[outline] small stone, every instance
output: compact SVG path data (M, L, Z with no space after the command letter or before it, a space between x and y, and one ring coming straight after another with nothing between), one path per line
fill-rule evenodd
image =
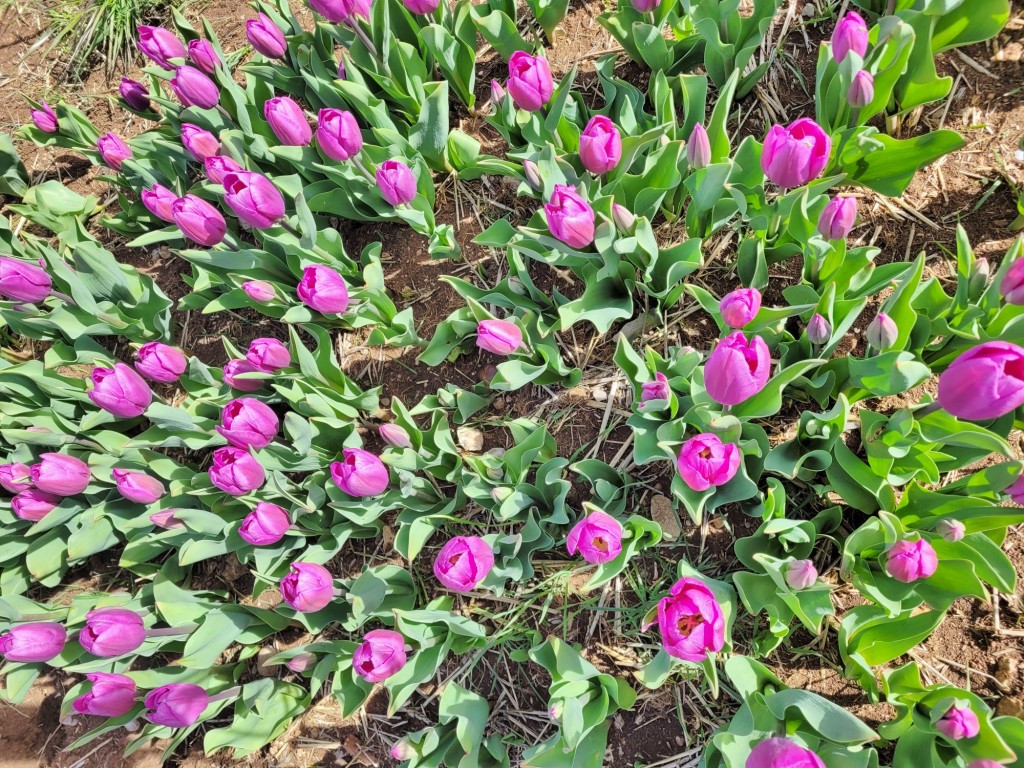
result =
M678 516L675 511L671 500L662 495L655 495L651 501L651 517L661 528L665 539L672 540L679 538L682 532Z
M1024 718L1024 703L1018 698L1006 696L1000 699L996 708L996 714L1000 716L1007 716L1019 718Z
M277 665L268 665L267 661L277 653L276 649L270 645L261 647L257 655L257 672L264 677L272 677L276 676L278 670Z
M1008 684L1016 675L1018 666L1018 662L1017 658L1009 654L1005 654L999 658L994 675L997 681L1002 684Z
M480 452L483 448L484 437L483 433L479 430L467 427L459 427L457 430L457 439L460 446L465 450L471 452Z
M606 402L608 398L608 392L604 387L598 387L591 390L591 395L594 400L598 402Z

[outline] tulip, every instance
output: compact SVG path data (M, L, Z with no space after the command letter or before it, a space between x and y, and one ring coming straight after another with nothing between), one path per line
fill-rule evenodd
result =
M231 360L223 367L223 380L230 387L237 390L245 392L253 392L257 391L263 387L263 380L259 379L247 379L239 378L240 374L255 373L260 372L257 368L244 359L238 360Z
M275 299L277 294L274 287L271 283L264 281L244 281L241 287L244 293L251 299L259 303L265 303Z
M439 6L439 0L402 0L407 10L414 14L423 15L433 14Z
M158 480L144 473L115 468L112 471L112 476L116 484L117 489L122 496L128 500L143 504L151 504L163 497L167 493L164 485Z
M39 109L30 110L30 116L35 126L41 131L48 134L52 134L58 132L59 128L59 122L55 111L47 102L41 101Z
M156 217L166 222L173 222L173 204L179 197L171 190L155 182L151 187L143 189L140 194L140 198L145 207Z
M149 521L158 527L170 530L176 528L184 527L184 522L174 514L178 510L172 509L158 511L149 516Z
M497 108L505 98L507 94L506 90L497 79L492 79L490 86L491 100L495 107Z
M687 160L690 166L696 169L700 169L705 167L711 163L711 149L709 137L705 128L702 123L696 123L685 146Z
M16 494L20 492L32 489L33 486L31 481L30 468L25 464L18 462L0 465L0 486L11 493Z
M785 579L788 586L792 589L797 591L806 589L812 586L817 582L818 572L813 562L807 558L802 560L793 560L786 565L785 572Z
M870 72L866 70L860 70L854 76L847 94L847 100L851 107L858 109L865 107L873 101L874 97L874 79Z
M1024 506L1024 473L1019 478L1004 491L1011 499L1016 504Z
M189 57L192 61L199 69L208 74L214 74L221 60L214 49L212 45L208 40L200 39L194 39L189 42L188 47L188 51Z
M849 11L836 24L831 39L832 54L835 61L842 62L851 50L863 59L867 50L868 44L868 29L865 21L857 12Z
M260 174L243 171L235 171L225 175L221 182L225 190L224 201L240 220L251 227L258 229L270 228L285 216L285 203L282 194L270 180Z
M985 759L979 759L969 764L966 768L1006 768L1003 765L994 761Z
M264 103L264 115L275 135L283 146L306 146L312 138L312 130L302 109L292 98L286 97L273 97Z
M820 176L828 162L831 150L831 139L813 119L800 118L787 127L776 125L771 128L766 137L761 157L762 169L770 181L783 188L789 188L803 185Z
M346 80L347 74L344 55L343 52L339 57L337 69L337 78L342 81Z
M293 657L286 662L286 665L290 671L301 673L314 666L316 658L312 653L305 652Z
M331 108L320 109L316 133L317 143L324 155L333 160L340 162L344 162L359 154L363 143L361 131L354 115L346 110Z
M133 109L140 112L150 110L151 104L148 89L141 83L123 76L119 86L119 93L127 104Z
M468 537L456 536L448 541L442 548L435 559L433 565L434 575L443 585L452 590L460 592L469 592L487 577L494 565L494 556L491 546L481 538L473 536Z
M278 417L269 406L252 398L239 398L229 402L222 410L222 424L216 427L216 431L235 447L245 449L249 448L260 449L269 445L277 435L280 426Z
M369 683L377 683L389 678L401 670L407 662L404 637L398 632L382 629L369 631L353 654L353 669L355 673Z
M133 157L133 152L118 136L113 133L109 132L99 137L97 141L97 149L104 163L113 170L120 170L122 164L125 160Z
M87 678L92 684L90 691L72 702L73 709L82 714L109 717L119 717L126 714L135 707L136 683L132 678L118 674L97 672L85 674Z
M830 340L832 332L831 324L819 313L815 313L811 318L806 328L808 339L814 345L822 345L826 343Z
M527 183L534 191L539 192L543 191L544 184L538 164L531 160L523 160L523 172Z
M138 26L138 47L142 53L163 69L169 70L174 67L170 59L185 59L187 55L187 50L184 44L171 32L163 27L143 26Z
M177 67L174 77L170 81L170 88L184 107L198 107L202 109L213 109L218 105L220 98L219 90L215 82L197 68L186 65Z
M354 24L356 17L369 18L370 12L370 0L308 0L310 7L330 22L337 23Z
M135 611L114 607L92 610L86 614L86 622L79 634L78 641L86 651L93 655L101 657L117 657L132 652L141 646L146 637L146 630L142 619Z
M86 394L96 405L118 418L133 418L143 414L152 401L153 393L140 375L124 363L116 363L113 368L98 367L93 369L91 376L93 388Z
M60 453L42 453L39 462L30 467L30 474L34 487L40 491L66 497L76 495L83 492L91 480L89 465L76 457Z
M408 203L415 199L417 192L417 185L415 177L408 166L398 160L389 160L384 162L377 168L376 175L377 186L383 198L391 205L395 206Z
M649 402L657 402L670 400L671 394L671 388L664 373L660 372L655 372L655 381L643 382L641 385L640 407Z
M977 258L970 271L969 276L968 290L971 297L977 297L984 291L988 283L991 269L989 261L986 257Z
M990 341L972 348L961 354L939 377L938 400L941 406L955 417L968 420L983 421L998 418L1014 410L1024 402L1024 349L1014 344L1001 341Z
M955 741L973 738L980 733L980 723L977 714L973 711L968 703L957 701L935 723L936 729L946 737Z
M725 618L713 592L700 580L689 576L677 581L672 587L669 595L660 600L657 607L657 621L665 650L669 655L687 661L700 662L705 660L710 652L716 652L722 649L725 643ZM646 624L641 629L646 629L652 624Z
M551 99L554 87L549 65L545 58L532 56L524 51L516 51L509 59L507 89L517 107L529 111L537 111Z
M412 442L408 432L400 425L387 423L380 426L378 432L381 438L389 445L401 448L408 448L412 447Z
M14 301L29 303L41 301L49 295L52 289L52 282L50 276L42 267L13 258L0 256L0 295Z
M911 583L918 580L928 578L934 574L938 565L938 558L933 548L927 541L921 539L916 541L906 540L901 540L895 543L888 551L885 569L890 576L903 583Z
M756 316L761 306L762 298L760 292L754 288L741 288L727 294L721 299L719 307L723 321L732 328L741 328L751 322Z
M895 322L885 312L879 312L867 327L865 335L869 345L881 351L885 351L893 347L898 340L899 330Z
M16 516L20 519L32 522L37 522L42 519L61 503L61 496L31 488L16 494L11 501L11 507Z
M817 229L826 239L833 240L845 239L852 229L855 223L857 215L857 203L856 198L848 196L837 196L829 201L820 215L817 224Z
M223 184L225 178L229 173L243 171L244 169L234 160L228 156L220 155L212 155L205 158L204 162L204 166L207 177L210 181L216 184Z
M190 123L183 123L181 129L182 144L194 159L202 163L208 158L218 155L221 149L220 140L212 133Z
M148 379L163 383L169 383L177 381L187 368L189 359L178 349L159 342L148 342L140 347L136 354L137 358L135 369Z
M585 169L596 175L602 175L614 169L620 162L622 155L622 142L620 133L608 116L596 115L589 121L580 137L579 146L580 159Z
M578 550L585 561L592 564L600 564L612 561L621 554L622 546L623 526L614 518L600 510L595 510L578 522L570 531L567 538L567 550L570 555L575 555Z
M708 395L718 403L731 406L743 402L761 391L768 381L771 365L770 355L767 345L762 338L756 335L747 340L741 332L736 331L718 342L704 367L704 383Z
M216 245L222 241L226 233L226 223L223 217L217 209L207 201L192 194L188 194L172 203L172 219L185 236L199 244L209 247Z
M966 527L964 523L956 519L949 518L938 521L935 530L947 542L954 543L962 540L966 534Z
M226 446L217 449L213 455L213 460L208 472L212 484L221 490L233 496L241 496L262 486L265 480L265 470L258 460L245 450L234 446Z
M375 496L387 489L389 482L388 470L381 460L370 452L357 448L347 448L342 451L343 461L333 462L330 467L332 479L339 488L350 496L359 497Z
M149 711L144 715L150 722L172 728L181 728L193 725L198 719L209 703L209 697L205 690L197 685L186 683L172 683L160 687L152 691L145 697L144 704Z
M66 630L63 625L53 622L38 622L14 625L6 632L0 636L0 653L8 662L35 663L50 661L62 652L66 642Z
M774 737L760 741L751 751L745 763L745 768L827 768L819 756L812 751L799 745L787 738L781 737Z
M522 332L514 322L504 320L488 319L479 322L477 330L477 347L498 355L506 356L518 350L522 345Z
M276 543L282 539L291 525L291 520L287 512L279 506L265 502L259 502L252 511L248 513L241 523L238 532L240 537L251 545L258 546L268 546Z
M677 470L688 487L699 492L728 483L736 475L743 455L735 444L723 444L717 435L710 433L701 433L691 438L684 443L677 459Z
M314 264L305 268L296 292L299 299L309 307L322 314L343 314L349 306L349 297L345 282L341 275L333 269L319 264Z
M416 750L404 740L400 740L394 744L390 750L390 754L394 760L401 762L411 760L418 755Z
M282 30L266 15L259 12L257 18L248 20L245 26L246 36L249 42L257 52L268 58L278 58L283 57L287 50L287 44Z
M550 202L544 205L544 209L551 234L559 240L576 249L586 248L594 241L595 215L591 207L572 186L556 184L550 198Z
M289 573L280 581L280 589L284 602L297 611L304 613L310 613L322 610L334 599L334 588L332 576L322 565L312 563L296 562L291 564Z
M1024 305L1024 258L1016 260L1012 263L1002 278L999 288L1000 293L1007 303L1015 305Z
M636 220L635 215L623 206L613 202L612 209L612 215L613 221L618 230L622 232L630 232L634 227Z

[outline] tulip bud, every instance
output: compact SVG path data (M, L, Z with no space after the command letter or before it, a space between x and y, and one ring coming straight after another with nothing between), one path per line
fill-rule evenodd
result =
M30 116L35 126L41 131L48 134L58 133L59 127L59 123L56 113L50 105L46 102L42 101L39 109L34 109L30 111Z
M282 194L270 180L260 174L243 171L235 171L225 175L222 182L225 192L224 201L242 222L256 229L265 229L273 226L285 216L285 202Z
M32 489L32 484L29 466L19 462L11 463L0 465L0 485L6 490L13 494Z
M975 260L970 273L968 290L971 297L978 297L984 291L987 286L990 273L990 264L987 258L981 257ZM1024 302L1024 293L1021 297L1022 304Z
M203 162L208 158L219 154L221 147L220 140L212 133L190 123L183 123L181 129L182 144L195 160Z
M870 72L866 70L860 70L854 76L847 94L847 100L851 107L859 109L864 107L871 103L874 98L874 79Z
M966 527L964 523L959 520L950 518L940 520L936 526L935 531L947 542L954 543L962 540L966 533Z
M185 59L187 55L187 50L184 44L171 32L163 27L143 26L138 26L138 47L142 53L163 69L169 70L174 67L170 59Z
M61 503L61 496L31 488L16 494L11 501L11 508L15 515L20 519L32 522L37 522L41 520Z
M265 303L274 300L277 295L275 288L271 283L264 281L245 281L241 287L245 294L251 299L259 303Z
M761 307L762 299L760 292L754 288L741 288L728 293L721 299L719 307L722 319L727 326L738 329L753 321Z
M124 675L100 672L86 673L86 677L92 684L90 691L72 702L73 709L82 714L106 717L119 717L126 714L135 707L136 684L133 679Z
M52 622L38 622L14 625L0 637L0 654L10 663L38 663L50 661L63 651L66 641L66 630L63 625Z
M173 222L173 204L179 198L173 191L155 182L152 187L144 188L140 193L141 202L154 216L166 222Z
M1024 474L1022 474L1008 487L1003 492L1008 495L1013 502L1024 507Z
M966 768L1004 768L1003 765L992 760L984 759L980 759L972 762Z
M381 438L389 445L400 448L412 448L412 442L408 433L404 428L396 424L387 423L381 425L378 431Z
M999 287L999 292L1006 302L1013 305L1024 305L1024 258L1020 258L1010 264L1001 281Z
M744 768L826 768L825 764L818 755L811 750L803 747L785 737L773 737L758 742L751 751L746 761Z
M391 757L398 761L408 761L417 756L416 750L404 740L400 740L393 745L390 751Z
M209 697L205 690L197 685L186 683L172 683L160 687L152 691L145 697L144 704L149 711L144 715L150 722L172 728L183 728L193 725L199 718L209 703Z
M609 562L618 557L622 549L621 543L624 532L623 526L617 520L601 510L594 510L571 529L567 538L567 550L570 555L575 555L578 550L585 561L592 564L601 564Z
M566 185L555 184L549 203L543 205L549 229L554 237L575 249L587 248L593 241L595 230L595 214L588 202L582 198L574 188Z
M246 360L240 360L232 360L225 364L223 371L223 380L230 388L245 392L255 392L263 387L263 380L256 378L239 378L240 374L259 373L258 369Z
M481 538L457 536L449 540L441 549L434 561L433 567L434 575L443 585L452 590L460 592L469 592L487 577L494 565L494 557L492 547Z
M350 111L332 108L320 109L316 134L317 143L324 155L333 160L340 162L344 162L359 154L362 148L363 142L361 131L356 118Z
M174 222L185 236L199 244L207 247L211 247L221 242L226 234L226 223L223 217L217 209L207 201L192 194L188 194L172 203L172 215Z
M544 184L539 167L533 160L523 160L523 169L526 180L528 184L534 191L539 192L543 191Z
M978 421L983 421L998 418L1013 411L1024 403L1024 348L1007 342L991 341L979 345L960 354L939 377L938 401L945 410L957 418Z
M785 570L785 578L786 582L790 588L797 591L806 589L814 585L817 581L818 573L816 568L811 560L807 559L803 560L795 560L788 563Z
M379 191L386 201L394 206L410 203L417 195L417 182L410 168L402 162L395 160L388 160L381 164L376 171L376 179Z
M149 521L159 528L170 529L184 527L184 522L175 515L176 509L168 509L159 511L149 516Z
M322 314L343 314L349 306L349 297L345 281L337 271L325 266L317 264L306 267L296 291L298 298L309 307Z
M399 633L391 630L379 629L366 633L363 641L355 650L353 656L353 671L367 682L372 683L382 682L400 671L406 665L405 638Z
M119 93L130 108L142 112L150 110L151 104L148 89L141 83L123 76L119 86Z
M37 490L61 496L73 496L84 492L91 480L91 473L87 463L76 457L60 453L42 453L39 462L30 467L30 474L33 484Z
M202 109L213 109L218 105L220 98L219 90L216 84L204 73L197 68L186 65L177 67L174 77L170 81L170 88L184 107L198 107Z
M101 136L97 141L97 149L104 163L113 170L120 170L123 161L133 157L132 150L115 134L109 132Z
M116 363L113 368L98 367L93 370L91 376L93 388L86 394L96 405L118 418L134 418L143 414L152 401L153 394L149 387L137 372L123 363Z
M41 301L48 297L52 289L52 282L50 276L42 267L13 258L0 256L0 296L17 302L33 303Z
M245 450L232 446L217 448L213 455L213 460L208 472L212 485L233 496L241 496L262 486L265 480L265 470L258 460Z
M614 203L612 207L612 214L615 225L621 232L627 233L631 231L635 224L636 220L635 215L622 205Z
M293 657L286 662L286 666L293 672L301 673L313 667L316 661L316 657L311 653L305 652L297 655Z
M831 139L813 119L800 118L787 127L775 124L767 134L761 154L762 169L769 180L782 188L791 188L801 186L820 176L828 162L831 150Z
M856 198L849 196L837 196L829 201L820 215L817 224L817 230L828 240L840 240L845 238L853 228L857 215L857 203Z
M832 332L832 328L827 319L819 313L815 313L811 318L806 328L808 339L812 344L820 346L827 343L831 338Z
M370 13L370 0L308 0L310 7L330 22L334 23L355 24L357 16L368 20Z
M933 548L927 541L921 539L916 541L902 540L895 543L888 551L885 566L887 573L895 579L903 583L911 583L920 579L926 579L935 573L938 565L938 558Z
M489 319L478 322L477 337L477 347L498 355L506 356L518 350L522 345L522 332L514 322L502 320Z
M497 79L491 79L491 100L497 108L505 98L507 94L506 90Z
M631 0L631 5L638 13L647 14L652 13L660 4L660 0Z
M440 0L403 0L404 7L412 13L419 15L426 15L434 13L439 6Z
M287 512L279 506L265 502L259 502L255 507L243 520L238 531L240 537L248 543L254 546L269 546L276 543L282 539L291 525L291 520Z
M112 471L112 476L121 495L128 500L143 504L150 504L155 502L165 495L166 489L160 481L144 473L115 468Z
M208 74L214 74L221 60L214 49L212 45L208 40L200 39L194 39L189 42L188 47L188 51L189 57L192 61L199 69Z
M865 21L857 12L849 11L836 24L831 39L832 54L835 61L842 62L851 50L863 58L868 46L868 29Z
M370 452L357 448L347 448L342 451L342 461L333 462L330 467L332 479L339 488L350 496L359 497L368 497L378 495L386 490L390 480L387 468L379 458Z
M735 444L723 444L717 435L710 433L701 433L685 442L677 459L677 469L684 482L693 490L702 492L712 487L724 485L736 475L742 460L742 454Z
M334 593L333 577L322 565L311 563L297 562L290 565L290 572L280 581L280 589L283 600L293 609L302 613L310 613L320 611L333 601Z
M621 160L622 152L622 144L621 135L611 120L603 115L596 115L591 118L580 137L579 144L579 154L582 165L587 170L596 175L603 175L614 169Z
M239 398L229 402L222 410L221 423L215 430L232 445L242 449L262 449L269 445L277 435L280 425L278 417L269 406L252 398Z
M760 336L752 336L748 341L742 332L737 331L719 341L706 362L704 372L705 388L710 398L723 405L735 405L748 399L762 390L767 383L771 369L771 357L767 345Z
M163 383L175 383L188 367L188 358L178 349L159 342L149 342L141 346L136 354L137 358L135 369L148 379Z
M146 631L141 617L132 610L111 607L94 610L87 613L85 625L79 633L78 641L88 653L101 657L117 657L132 652L141 646L146 637Z
M266 14L258 13L257 18L248 20L245 26L247 40L257 52L269 58L282 58L287 51L287 42L281 29Z
M894 321L885 313L879 312L868 326L866 332L866 337L869 345L880 351L885 351L893 347L898 340L899 330Z
M711 149L709 137L705 128L702 123L696 123L685 146L687 161L692 168L699 169L703 168L710 164L711 160Z
M340 54L339 58L337 70L337 75L338 79L343 81L347 79L347 74L344 54Z
M935 723L936 729L950 740L956 741L973 738L980 733L980 721L968 702L955 701L949 708Z
M529 111L537 111L551 99L554 86L548 62L544 57L534 57L524 51L516 51L509 59L507 89L516 107Z
M288 146L306 146L312 138L312 130L301 107L289 96L270 98L264 105L264 115L275 135L282 144Z
M238 163L228 156L218 155L213 155L205 158L204 163L204 168L208 179L215 184L223 184L224 178L230 173L236 172L245 170Z

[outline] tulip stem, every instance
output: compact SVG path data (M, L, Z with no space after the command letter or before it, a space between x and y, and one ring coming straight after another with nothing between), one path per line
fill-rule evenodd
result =
M193 624L188 626L151 629L146 631L146 638L189 634L199 625Z
M235 237L232 235L226 235L222 242L227 248L233 251L237 252L241 251L241 248Z
M59 299L65 303L72 306L77 306L76 302L68 295L61 292L52 289L50 295L54 297Z
M376 48L359 23L358 18L352 17L350 20L350 26L354 33L361 41L375 59L387 69L386 65L381 58Z
M239 695L241 691L241 686L234 686L232 687L209 697L208 703L211 703L222 700L235 697Z
M368 181L376 185L376 176L370 172L360 159L358 155L354 155L352 158L352 162Z

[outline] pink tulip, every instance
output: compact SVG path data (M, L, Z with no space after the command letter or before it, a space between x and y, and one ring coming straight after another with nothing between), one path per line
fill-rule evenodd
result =
M1002 278L999 288L1000 293L1007 303L1015 305L1024 305L1024 258L1020 258L1012 263Z
M832 329L826 318L816 312L811 318L806 328L808 339L812 344L818 345L822 345L826 343L831 339Z
M234 389L245 392L254 392L260 390L263 386L263 380L255 378L246 379L240 378L240 374L255 373L261 372L245 359L227 361L222 372L224 383Z
M137 358L135 369L145 377L151 380L164 383L176 382L188 367L188 358L178 349L159 342L148 342L140 347L136 354Z
M570 555L575 555L578 550L585 561L592 564L600 564L612 561L622 552L621 540L624 532L621 524L614 518L600 510L595 510L578 522L570 531L567 538L567 550Z
M602 175L614 169L620 162L622 155L622 144L621 135L615 125L608 117L601 115L596 115L591 118L580 137L579 152L581 162L585 169L596 175Z
M725 618L713 592L700 580L689 576L677 581L672 587L669 595L659 601L657 609L657 619L663 646L669 655L687 661L700 662L706 659L709 653L721 650L725 643ZM648 629L650 623L641 628Z
M115 134L108 132L97 139L97 149L104 163L113 170L120 170L124 161L133 157L132 150Z
M301 107L289 96L271 98L264 103L264 115L275 135L283 146L307 146L312 138L312 130Z
M163 27L145 26L138 26L138 47L142 53L163 69L169 70L174 67L170 59L187 59L187 50L184 44L176 35Z
M294 672L301 673L315 666L316 657L313 653L301 653L293 657L286 662L288 669Z
M1006 768L1003 765L994 761L985 759L978 759L969 764L967 768Z
M377 168L376 175L377 186L382 196L389 204L396 206L409 203L416 198L417 190L417 185L415 177L408 166L397 160L389 160L384 162Z
M631 232L635 224L636 220L635 215L623 206L613 202L612 209L612 218L615 225L618 230L625 233Z
M208 471L212 485L233 496L241 496L262 486L265 480L265 470L258 460L245 450L232 446L225 446L214 451L212 464Z
M368 632L353 654L353 669L357 675L371 684L386 680L401 670L406 665L405 638L399 633L391 630L379 629Z
M671 389L667 377L662 372L655 372L655 381L643 382L641 385L640 408L649 402L655 402L668 401L671 397Z
M888 551L885 565L886 572L895 579L903 583L911 583L921 579L926 579L934 574L938 566L938 558L936 552L927 541L921 539L916 541L906 540L901 540L895 543Z
M177 67L174 77L170 81L170 86L175 95L184 107L198 107L202 109L213 109L219 104L220 95L217 85L205 73L194 67L185 65Z
M818 219L817 228L824 238L831 240L840 240L845 239L852 229L855 223L857 215L857 203L856 198L849 196L837 196L828 202Z
M342 451L343 460L331 463L330 470L332 479L339 488L350 496L359 497L367 497L379 495L387 489L389 482L389 476L387 468L379 458L370 452L357 448L347 448Z
M898 340L899 330L896 324L889 315L880 311L869 324L866 330L865 335L869 345L880 351L885 351L893 347Z
M171 509L158 511L149 516L150 523L156 526L167 530L184 527L184 522L174 514L179 510Z
M320 565L312 563L296 562L291 565L289 574L281 580L280 589L284 601L294 610L304 613L313 613L323 609L332 602L334 595L333 579L327 569Z
M792 589L797 591L806 589L812 586L817 582L818 572L813 562L807 558L803 560L794 560L788 563L785 569L785 579L788 586Z
M489 319L478 322L476 346L486 351L502 356L506 356L518 350L522 345L522 332L514 322L502 320Z
M408 448L412 447L412 441L407 431L402 426L395 424L387 423L380 426L378 432L383 441L389 445L400 448Z
M1003 491L1011 498L1011 500L1015 503L1024 507L1024 474L1022 474L1016 481Z
M60 453L42 453L39 458L39 462L30 467L31 480L37 490L65 497L80 494L86 489L91 480L91 473L87 463L76 457Z
M42 301L50 295L52 288L52 281L48 273L40 266L9 257L0 257L0 296L17 302L32 303Z
M288 49L285 37L281 29L266 14L258 13L257 18L248 20L245 26L247 39L257 52L269 58L282 58Z
M865 107L874 100L874 79L870 72L866 70L860 70L855 74L847 93L847 100L851 107L858 109Z
M762 169L769 180L783 189L801 186L819 177L827 165L831 150L831 139L813 119L800 118L787 127L776 125L771 128L766 137L761 157Z
M221 149L221 142L214 134L190 123L183 123L181 129L182 144L195 160L202 163L208 158L218 155Z
M246 356L247 360L259 370L272 373L287 367L291 364L292 358L287 346L276 338L257 338L250 343Z
M935 723L936 729L949 739L955 741L974 738L980 731L980 722L977 714L973 711L968 703L959 701L953 703L947 711Z
M677 460L677 469L684 482L693 490L700 492L726 484L736 475L741 464L742 454L736 444L723 444L716 434L709 433L701 433L685 441Z
M59 122L55 111L47 102L41 101L39 109L30 110L30 116L35 126L41 131L48 134L58 133L59 127Z
M142 415L152 402L153 394L149 387L137 372L123 363L116 363L113 368L97 367L91 372L92 389L86 394L96 405L118 418L134 418Z
M516 51L509 59L507 89L517 107L529 111L537 111L551 99L554 87L549 65L544 57L534 57L524 51Z
M345 282L341 275L333 269L319 264L314 264L304 269L302 278L297 288L297 296L305 304L321 314L343 314L349 306L349 296Z
M33 488L29 466L19 462L13 462L6 464L0 465L0 487L1 487L13 494L32 489Z
M221 424L216 427L216 431L235 447L243 449L261 449L271 444L278 432L280 424L277 416L269 406L253 398L239 398L229 402L222 410Z
M1013 411L1024 402L1024 349L1014 344L1001 341L990 341L974 347L959 355L939 377L938 401L945 410L957 418L975 421L984 421L997 418Z
M282 194L270 180L260 174L243 171L228 172L221 181L225 190L224 201L241 221L256 229L265 229L273 226L285 216L285 203Z
M152 691L145 697L144 705L149 711L144 715L150 722L172 728L181 728L193 725L199 718L209 703L209 697L205 690L197 685L186 683L172 683L160 687Z
M369 20L371 4L369 0L308 0L310 7L330 22L337 23L354 24L358 16Z
M218 210L207 201L192 194L188 194L172 203L172 215L174 222L186 237L201 245L211 247L218 244L224 239L226 232L226 222Z
M575 249L585 248L593 242L595 229L595 215L592 208L572 186L555 184L549 203L543 205L549 229L554 237Z
M140 648L146 637L146 630L141 617L132 610L111 607L93 610L87 613L85 625L79 633L78 641L87 652L95 656L108 658L121 656Z
M128 713L134 708L137 687L133 679L124 675L100 672L86 674L87 679L93 684L89 692L75 699L72 703L73 708L81 714L108 717L119 717Z
M212 155L205 158L204 163L204 168L208 179L215 184L223 184L225 178L229 173L238 172L245 170L238 163L228 156L220 155Z
M426 15L433 14L437 9L441 0L403 0L403 4L411 13L419 15Z
M723 321L732 328L741 328L751 322L756 316L761 306L762 300L760 292L754 288L741 288L728 293L721 299L719 307Z
M259 303L265 303L271 301L277 297L277 291L271 283L264 281L246 281L241 286L244 293L251 299Z
M865 21L857 12L849 11L836 24L831 39L832 54L835 61L842 62L851 51L863 58L867 50L868 44L868 29Z
M745 768L826 768L824 762L812 751L799 745L787 738L781 737L775 737L761 740L751 751L745 763Z
M171 190L155 182L151 187L143 189L140 194L140 198L144 206L156 217L166 222L173 222L173 203L178 200L178 195Z
M704 371L705 387L709 396L718 403L731 406L741 403L760 392L766 384L770 375L771 359L767 344L758 336L752 336L748 342L742 332L736 331L718 342L705 365Z
M200 39L192 39L188 45L188 51L189 57L192 61L199 69L208 74L214 74L221 60L212 45L208 40Z
M354 115L349 111L332 108L320 109L318 117L318 123L316 133L317 143L324 155L335 161L344 162L359 154L362 148L363 143L361 131Z
M143 112L151 109L151 103L148 90L142 83L122 76L118 91L129 107L138 111Z
M964 523L958 520L952 518L948 518L939 521L936 526L935 531L947 542L954 543L962 540L966 534L966 527Z
M151 504L163 497L166 493L166 489L160 481L144 473L115 468L111 471L118 491L126 499L142 504Z
M276 543L282 539L291 525L291 520L287 512L279 506L265 502L259 502L252 511L248 513L241 523L238 532L240 537L248 543L257 546L268 546Z
M66 641L66 630L63 625L52 622L38 622L14 625L6 632L0 636L0 653L8 662L21 663L37 663L50 661L63 651Z
M712 158L712 154L709 137L705 128L702 123L696 123L685 146L687 160L690 166L696 169L700 169L705 167L710 164Z
M20 519L32 522L37 522L41 520L62 502L61 496L31 488L16 494L11 501L12 512Z
M434 576L446 587L456 592L469 592L487 577L494 565L494 557L492 549L482 538L472 536L468 537L456 536L448 541L442 548L435 559L433 565Z

